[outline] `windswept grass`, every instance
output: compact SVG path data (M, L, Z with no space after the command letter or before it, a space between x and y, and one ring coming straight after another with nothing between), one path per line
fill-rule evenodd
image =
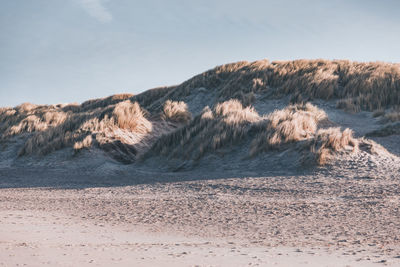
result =
M186 123L190 121L192 117L191 113L188 110L188 108L185 102L181 101L178 102L167 100L164 105L163 110L163 114L167 120L178 123Z
M243 97L249 93L265 95L271 97L278 97L290 95L293 102L298 103L316 99L330 100L334 99L338 100L338 107L352 111L367 110L371 111L400 105L400 65L380 62L361 63L344 60L303 60L270 62L266 60L251 62L240 62L222 65L198 75L176 87L167 94L169 99L178 100L185 96L190 95L195 88L205 87L216 91L219 97L219 101L224 101L232 98L243 99L243 104L248 105Z
M319 165L324 165L338 153L348 153L356 151L358 147L358 141L353 136L353 132L349 129L342 130L336 127L322 128L320 126L328 124L328 117L324 111L308 103L307 104L295 105L290 106L282 110L275 111L269 115L260 123L256 127L259 133L253 141L251 145L250 155L254 156L262 152L273 150L287 149L297 143L294 147L303 154L302 159L302 163L316 163Z
M253 108L243 108L241 104L237 99L218 104L212 111L209 107L204 108L203 112L197 116L187 125L174 132L160 137L146 156L159 155L178 158L193 159L200 159L206 152L212 152L236 143L243 139L247 133L251 123L257 121L261 118Z
M184 102L167 101L164 105L164 113L151 115L136 102L131 102L132 95L124 94L85 102L81 105L60 105L42 106L26 103L14 108L0 108L0 139L5 140L17 135L24 135L25 143L19 151L20 156L36 154L37 155L44 155L63 148L73 147L76 152L93 147L101 148L118 160L129 163L135 160L138 154L145 153L160 135L171 131L191 120L191 115Z
M42 106L34 105L29 103L25 103L21 105L14 108L3 108L0 111L0 139L6 139L13 136L20 134L30 133L38 131L43 131L51 127L57 126L65 121L69 114L61 110L54 106Z
M25 146L20 150L20 155L39 154L47 154L53 151L67 147L74 147L75 151L95 145L101 147L105 144L118 140L124 144L133 145L141 140L145 136L152 131L152 123L144 117L143 112L137 103L131 103L128 99L115 105L110 105L105 108L98 107L91 111L82 112L70 114L63 122L55 126L36 133L26 141Z
M111 124L121 129L126 129L138 133L146 133L151 131L152 127L150 122L144 117L143 112L138 103L132 103L128 100L126 100L115 105L115 106L112 112L112 117Z
M277 110L266 116L261 116L251 107L244 108L238 100L231 100L217 104L213 109L207 108L189 124L176 131L163 136L157 140L146 156L158 155L185 160L198 160L208 153L215 153L220 154L231 150L233 145L241 145L251 140L249 155L253 157L261 153L271 151L291 149L297 150L305 155L304 157L318 164L325 164L338 152L350 153L357 150L357 140L353 138L351 130L347 129L343 131L338 128L318 128L322 125L326 125L328 119L325 112L310 104L293 105L281 110Z
M359 143L357 139L353 137L353 131L347 128L343 131L340 130L340 128L329 128L327 129L320 129L313 138L311 142L311 154L319 165L323 165L329 162L333 157L335 153L340 152L353 152L357 150Z
M318 127L318 123L327 119L325 112L308 103L307 104L291 105L284 109L275 111L264 118L264 119L254 126L254 131L259 132L252 142L250 150L250 155L253 156L261 152L264 152L269 150L278 149L283 145L304 140L310 138L314 137Z

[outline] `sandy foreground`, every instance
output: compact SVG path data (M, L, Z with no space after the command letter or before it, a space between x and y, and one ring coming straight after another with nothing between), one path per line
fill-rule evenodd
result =
M365 266L372 265L372 262L359 262L363 259L367 259L366 253L358 253L358 255L352 255L353 251L340 250L332 251L314 248L271 247L255 246L239 240L230 242L222 239L189 238L182 236L163 233L152 233L141 231L135 227L127 227L106 224L100 225L89 222L75 220L60 214L44 212L14 211L1 212L1 230L0 257L2 266L151 266L244 266L249 265L270 266ZM373 257L372 261L378 261L382 256L378 254Z
M316 175L289 177L269 177L191 181L122 186L72 189L32 188L0 188L0 266L231 266L381 266L400 266L400 229L399 190L397 178L363 179L330 178Z

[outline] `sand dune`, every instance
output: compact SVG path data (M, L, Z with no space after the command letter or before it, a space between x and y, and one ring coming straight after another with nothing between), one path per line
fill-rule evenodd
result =
M26 103L13 108L0 108L0 264L7 266L16 264L72 266L100 265L171 266L241 266L250 264L262 266L366 266L380 264L395 266L400 265L400 216L399 212L400 146L399 126L400 90L400 69L398 64L316 60L273 62L263 61L241 62L219 66L194 77L179 85L152 89L138 95L123 94L87 101L81 104L38 105Z
M287 101L302 103L319 99L334 102L337 107L352 111L375 111L372 116L381 117L382 124L392 124L397 122L399 118L397 109L400 105L400 68L397 64L374 63L361 63L344 61L302 60L283 62L273 62L263 61L234 63L220 66L199 75L175 87L168 87L149 90L137 96L126 94L116 95L101 99L90 100L80 104L66 104L43 106L26 103L14 108L1 108L0 113L0 135L3 143L11 139L19 139L24 144L18 148L18 155L44 155L66 148L74 148L76 153L83 149L95 147L107 152L113 158L125 163L132 163L148 152L154 143L165 150L170 144L163 144L162 136L168 134L174 136L176 143L195 143L195 141L179 135L181 126L191 124L194 131L202 129L207 112L207 107L215 108L213 117L224 117L222 121L212 123L221 128L218 137L214 136L213 150L222 146L219 142L235 143L238 135L244 135L246 131L231 131L227 124L236 126L247 120L251 112L247 106L265 102L269 99L280 99L282 112L289 114ZM281 132L294 134L298 142L302 124L312 122L301 115L301 110L297 110L292 117L277 117L275 124L280 123ZM375 131L372 135L387 135L396 134L395 126L384 125L379 133ZM267 116L272 110L256 108L252 123L256 121L258 115ZM260 137L255 146L271 143L271 138L279 138L275 135L265 142L268 137ZM225 105L230 114L220 114L217 110ZM199 143L206 143L209 137L205 136ZM239 106L232 101L240 102L244 107ZM200 116L202 121L190 118ZM276 112L269 115L281 116ZM321 154L325 147L316 154Z

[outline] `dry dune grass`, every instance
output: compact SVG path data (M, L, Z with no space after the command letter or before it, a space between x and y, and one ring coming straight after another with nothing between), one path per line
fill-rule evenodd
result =
M151 124L144 116L142 110L137 102L132 103L128 100L116 104L112 114L114 120L113 124L122 129L127 129L135 132L144 133L151 131Z
M330 128L326 129L320 129L313 138L311 142L311 154L319 165L323 165L329 162L329 161L333 156L335 152L343 152L341 151L353 152L358 149L358 140L353 137L353 132L348 128L343 131L340 130L340 128Z
M292 105L282 110L275 111L269 115L260 123L256 127L258 130L258 134L251 144L250 155L254 156L261 152L285 148L289 145L295 142L299 144L296 148L303 153L302 162L305 163L315 162L319 165L325 165L337 152L353 152L357 150L358 146L358 141L353 136L353 132L348 128L342 131L338 127L321 128L328 120L326 113L322 110L308 103L302 104Z
M121 101L129 99L133 102L138 102L141 107L151 112L162 111L165 100L182 101L184 97L192 94L193 90L202 87L214 90L218 96L218 103L231 99L239 99L245 107L254 103L255 95L260 94L269 97L278 97L290 95L293 103L307 102L313 99L337 100L337 107L353 112L357 112L361 110L367 110L371 111L400 106L400 64L377 62L362 63L345 60L334 60L334 61L318 59L318 60L271 61L265 60L250 62L244 61L222 65L198 75L176 86L154 88L137 95L122 94L105 98L86 101L79 108L83 111L115 104ZM63 111L76 110L76 105L65 106ZM208 103L212 105L217 103Z
M167 120L178 123L186 123L190 121L192 117L191 113L188 110L187 104L185 102L181 101L175 101L167 100L164 105L163 110L163 114Z
M44 155L66 147L72 147L77 151L95 146L104 150L115 158L127 163L135 160L137 155L146 151L159 136L174 129L191 120L191 115L184 102L167 101L164 105L164 116L152 116L137 103L125 99L133 97L129 95L117 95L85 102L81 105L63 105L41 106L26 103L15 108L0 108L0 131L1 139L4 140L16 135L28 134L26 141L19 153L20 156L35 154Z
M57 126L65 121L68 115L67 113L53 106L39 106L27 103L21 105L14 108L3 108L0 112L0 139L5 139L19 134L28 133L39 131L43 131L51 127Z
M90 104L91 110L86 103L84 108L79 106L74 110L65 111L66 105L50 106L22 105L15 108L1 108L0 113L2 139L18 134L30 134L21 150L20 155L40 154L44 155L66 147L72 147L77 151L95 146L104 150L113 157L123 162L133 162L140 155L150 156L155 154L175 158L199 160L207 153L224 153L232 149L232 145L239 145L247 140L251 143L249 152L250 156L273 150L296 149L302 152L306 159L311 159L319 164L324 164L337 152L351 152L357 149L357 140L352 137L352 132L347 129L343 131L337 128L322 129L328 120L325 112L308 103L291 105L281 110L277 110L266 116L261 116L250 106L244 107L240 101L235 99L216 104L213 109L206 107L201 114L192 119L186 103L167 100L164 104L161 116L152 115L142 109L138 103L123 99L129 96L116 97L120 101L109 105L115 98L111 97Z
M248 107L244 108L238 100L233 99L231 100L217 104L214 109L214 112L217 117L222 118L222 121L227 124L239 124L243 122L254 122L259 120L260 118L257 112L252 107Z
M200 115L194 118L191 123L173 132L163 136L156 142L146 156L159 155L174 158L198 160L208 153L223 153L232 148L232 145L239 145L247 140L251 141L249 155L254 156L266 151L288 149L296 149L305 154L304 158L311 159L318 164L326 164L333 155L338 152L351 152L357 150L357 140L352 137L352 132L348 129L342 131L338 128L319 129L319 124L328 120L325 112L310 104L291 105L282 110L278 110L266 116L262 117L251 107L244 108L238 99L217 104L212 110L206 107ZM297 146L292 144L301 143Z
M67 147L73 147L77 150L89 147L95 144L101 147L104 146L108 148L112 147L112 142L118 142L119 147L126 143L125 151L131 151L131 155L138 153L131 146L138 142L154 129L151 122L144 117L143 112L137 103L131 103L128 99L115 105L111 105L104 108L99 107L94 110L70 114L64 122L58 125L36 133L26 141L25 146L20 150L20 155L35 154L47 154L53 151Z
M317 130L319 121L320 122L327 119L325 112L308 103L306 104L291 105L284 109L275 111L267 116L260 122L254 126L254 131L259 132L251 144L250 155L253 156L263 151L267 151L272 149L276 149L285 144L301 141L310 138L314 136Z
M189 124L169 134L162 136L153 146L151 150L146 156L157 155L168 156L174 158L197 159L201 158L206 152L215 151L236 143L243 139L247 133L251 123L258 121L260 117L253 108L243 108L241 104L238 100L231 100L226 102L219 104L212 110L207 106L200 115L195 117Z
M373 110L400 105L400 65L380 62L361 63L344 60L303 60L270 62L266 60L251 62L240 62L219 66L194 77L178 86L168 93L168 98L176 100L191 94L193 89L203 87L215 90L219 96L219 101L224 101L233 98L241 99L246 106L248 102L243 96L253 93L265 94L272 97L291 95L293 102L303 102L315 99L338 99L338 107L353 111L366 110Z

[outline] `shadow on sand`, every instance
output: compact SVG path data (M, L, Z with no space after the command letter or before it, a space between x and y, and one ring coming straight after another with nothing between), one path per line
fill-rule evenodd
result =
M98 187L109 187L130 186L144 184L169 183L178 182L214 180L231 178L233 179L250 178L281 177L286 177L298 175L305 175L312 174L316 170L311 168L293 172L287 170L258 172L250 170L218 170L205 172L196 170L191 171L171 172L152 172L140 170L132 170L128 171L116 170L113 173L95 174L90 170L70 170L60 169L40 168L37 167L33 168L18 168L0 169L0 188L39 188L70 189L80 189Z

